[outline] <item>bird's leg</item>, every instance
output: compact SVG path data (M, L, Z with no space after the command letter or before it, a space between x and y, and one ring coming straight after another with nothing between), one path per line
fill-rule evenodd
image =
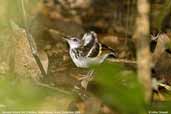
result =
M91 77L93 75L94 71L95 70L93 70L89 71L86 75L82 75L84 76L78 79L79 80L81 80L79 81L84 80Z
M87 88L88 82L92 80L93 78L93 76L94 70L89 71L86 75L83 75L83 77L79 78L76 79L81 82L81 86L85 89ZM74 87L76 90L80 90L81 88L77 86L75 86Z
M87 75L85 77L81 78L81 85L84 89L88 89L87 88L89 81L90 81L94 78L93 77L94 70L90 70L92 71L89 71Z
M80 82L81 80L81 88L76 85L74 87L73 91L77 93L80 97L81 99L85 99L89 96L86 94L86 90L89 82L90 81L94 78L93 77L94 70L92 70L88 72L87 75L83 77L78 79Z

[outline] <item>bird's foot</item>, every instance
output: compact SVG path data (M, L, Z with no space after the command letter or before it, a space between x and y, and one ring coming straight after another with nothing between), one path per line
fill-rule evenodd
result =
M93 78L93 72L95 71L92 71L88 72L88 74L84 77L80 78L82 88L83 87L86 91L89 81L91 81Z
M73 92L77 94L82 100L84 100L88 98L88 96L85 90L81 90L83 89L79 87L80 86L75 85L72 91Z

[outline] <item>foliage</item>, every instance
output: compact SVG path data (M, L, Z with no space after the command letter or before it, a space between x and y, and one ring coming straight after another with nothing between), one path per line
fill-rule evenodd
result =
M136 73L133 72L125 69L124 68L123 66L116 64L112 64L106 63L96 68L95 72L96 71L97 71L96 80L100 87L97 91L97 93L96 93L103 101L114 109L116 109L120 112L124 113L125 114L139 114L145 111L145 104L142 90L140 84L138 83Z
M142 88L137 79L137 73L126 69L125 67L121 65L108 63L105 63L95 68L96 75L95 80L97 82L98 88L95 88L94 93L96 95L106 104L112 108L113 110L117 111L122 114L143 114L150 111L160 111L167 112L171 111L169 107L171 106L171 104L169 101L161 102L154 102L151 104L146 104L144 100L144 93L142 90ZM169 95L168 95L169 97L171 96Z
M39 106L44 102L47 97L59 96L65 98L65 99L70 98L71 98L71 96L67 96L50 89L38 86L29 79L25 79L21 78L22 79L17 78L17 76L10 74L6 75L1 75L0 84L0 105L0 111L2 111L7 110L5 111L13 110L17 111L18 110L30 111L31 110L40 110L36 108L40 108ZM47 106L46 108L45 106L46 110L48 110ZM50 102L49 105L51 104Z

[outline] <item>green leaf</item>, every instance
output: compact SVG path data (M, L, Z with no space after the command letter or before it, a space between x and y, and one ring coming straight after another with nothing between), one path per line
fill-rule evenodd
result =
M108 105L113 109L119 111L120 113L127 114L141 114L145 112L145 105L143 93L140 85L138 82L136 73L125 69L123 66L117 64L113 64L105 63L95 68L96 75L95 80L96 81L99 88L95 90L97 91L93 92L102 99L104 103Z

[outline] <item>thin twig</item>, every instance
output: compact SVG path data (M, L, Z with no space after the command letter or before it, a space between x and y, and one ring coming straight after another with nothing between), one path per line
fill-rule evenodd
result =
M108 59L109 62L118 63L122 63L133 64L137 64L137 62L132 60L120 59Z
M36 81L35 80L35 84L38 86L39 86L53 90L54 90L60 93L67 95L71 95L72 93L68 91L61 89L60 89L56 87L51 86L47 84Z
M27 21L28 23L27 18L27 17L24 4L24 0L21 0L21 4L23 13L23 17L25 28L26 33L27 37L27 39L29 43L31 50L33 56L41 72L43 76L46 76L46 72L42 64L38 55L36 43L35 42L32 35L30 33L28 28L29 28Z

